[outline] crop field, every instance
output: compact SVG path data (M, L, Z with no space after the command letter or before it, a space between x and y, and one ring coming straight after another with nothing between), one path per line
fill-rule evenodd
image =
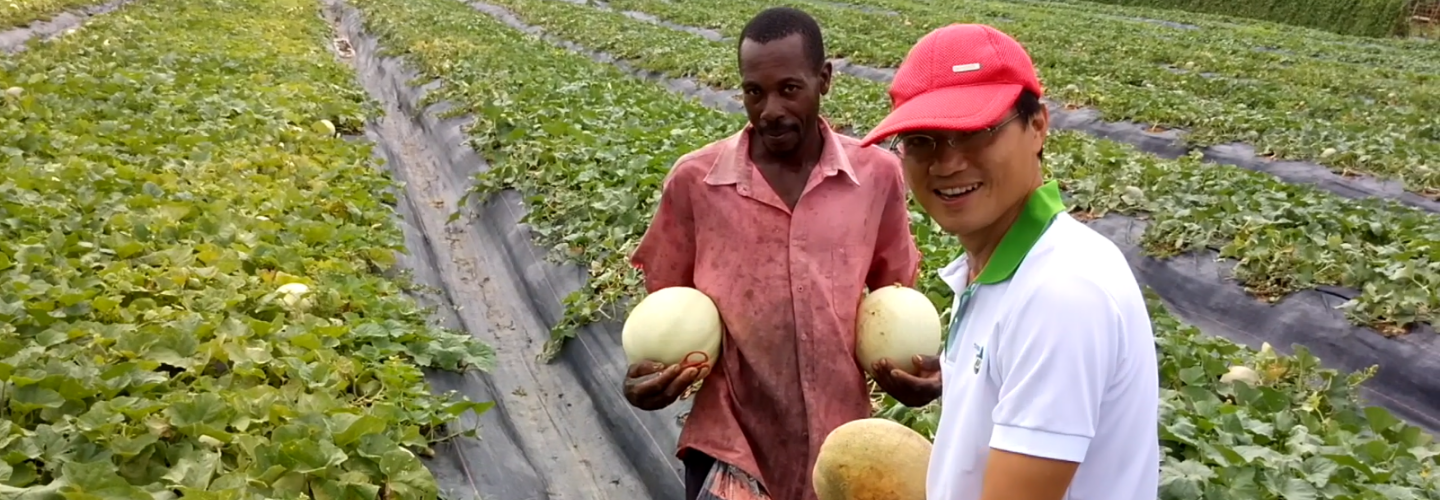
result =
M347 0L386 53L431 82L425 102L449 105L444 117L465 117L468 146L490 166L471 180L475 199L514 189L522 195L533 240L557 262L578 263L588 282L568 298L550 342L524 352L497 351L468 333L435 326L397 254L404 249L394 172L374 154L372 128L392 98L362 89L320 0L139 0L92 18L76 31L0 60L0 382L0 498L449 498L429 464L440 444L475 434L456 419L492 410L492 402L438 391L434 373L494 370L496 358L557 357L590 325L623 318L624 304L643 292L640 275L626 264L658 201L660 182L678 156L737 130L746 119L656 82L666 77L724 93L738 85L733 37L765 1ZM1429 41L1364 39L1228 18L1074 2L1009 1L803 0L792 2L820 19L831 56L861 66L838 75L824 110L833 123L859 133L880 120L888 106L883 75L924 32L951 22L989 22L1026 43L1052 98L1067 108L1091 107L1107 119L1182 131L1196 147L1242 141L1268 157L1310 161L1343 173L1400 181L1413 192L1440 196L1440 45ZM1234 278L1258 301L1276 302L1302 290L1337 286L1357 292L1344 308L1348 321L1391 336L1426 335L1440 304L1440 217L1390 199L1354 199L1245 168L1203 162L1199 153L1170 159L1079 131L1053 133L1045 164L1083 220L1121 215L1145 221L1142 249L1159 260L1211 250L1235 265ZM1325 367L1301 345L1291 354L1252 350L1185 324L1149 293L1162 369L1162 499L1440 500L1440 448L1425 431L1357 398L1372 369L1347 374ZM951 294L932 272L959 255L959 245L916 210L912 224L925 259L920 287L947 315ZM0 10L0 31L95 2L17 0ZM908 409L881 397L876 411L931 436L939 408ZM1240 363L1263 374L1257 387L1219 383L1219 376Z
M1074 204L1097 216L1110 212L1151 214L1152 225L1145 242L1156 255L1168 256L1210 246L1239 262L1238 276L1258 297L1277 298L1299 289L1332 284L1363 291L1348 310L1356 322L1395 332L1419 322L1427 322L1440 305L1440 297L1430 293L1440 281L1428 250L1415 251L1440 236L1440 221L1425 212L1379 201L1354 201L1308 187L1288 185L1266 175L1231 169L1204 168L1190 158L1171 161L1139 154L1124 145L1079 134L1059 134L1048 166L1064 181ZM508 8L521 20L567 40L622 58L638 67L723 88L738 88L733 43L714 41L622 14L553 0L497 0L490 3ZM884 84L841 74L825 110L837 126L861 129L882 119L888 107ZM601 218L579 233L568 231L568 238L585 240L593 231L613 232L617 222ZM939 247L923 249L933 265L948 261L953 244L938 240ZM546 176L544 185L522 186L531 191L553 193L566 188L562 179ZM556 210L556 220L576 221L579 212L590 210L581 199L575 207ZM825 24L830 39L843 48L845 27ZM743 24L753 5L716 18L738 17ZM639 234L648 220L642 217L630 222L632 234ZM1140 187L1144 196L1125 196L1125 186ZM1440 142L1414 140L1405 142L1432 148ZM1437 125L1435 114L1426 113L1432 131ZM1150 109L1167 109L1167 105L1151 103ZM1429 161L1440 158L1440 150L1428 156ZM688 9L696 14L716 9ZM948 299L937 299L937 306L948 304Z
M0 4L0 29L5 29L23 25L39 20L45 20L70 9L102 3L102 0L10 0Z
M1360 49L1317 33L1320 42L1285 35L1286 28L1252 29L1242 34L1199 21L1155 23L1090 3L1063 5L1005 1L923 3L900 0L868 2L896 14L885 16L820 1L796 2L822 22L832 56L871 66L895 67L918 37L950 22L988 22L1023 40L1039 68L1051 96L1070 104L1096 107L1110 120L1130 120L1161 129L1184 128L1188 142L1204 145L1236 141L1254 144L1260 153L1280 158L1312 159L1337 170L1402 180L1410 189L1433 194L1440 185L1440 118L1430 111L1440 106L1440 43L1408 41L1372 41ZM737 35L750 13L770 4L757 0L740 0L694 9L694 3L662 0L618 0L607 3L615 9L642 12L676 24L711 29L730 37ZM645 46L654 67L710 78L726 78L735 66L725 59L686 60L678 56L700 49L694 42ZM578 25L618 24L572 18L583 14L553 2L505 1L528 18L547 18L570 36ZM618 50L629 46L625 39L615 39ZM658 38L630 32L630 38ZM608 36L587 31L586 38Z
M465 335L429 327L422 311L402 293L403 282L377 274L393 265L399 237L383 195L387 180L372 164L367 149L336 135L356 132L366 111L352 75L324 50L328 35L310 0L273 0L248 2L156 1L97 19L75 34L0 62L0 80L7 89L0 112L0 367L5 403L0 421L0 490L6 498L299 498L304 491L316 498L419 498L435 494L434 481L418 459L432 440L463 429L445 429L456 414L483 406L430 394L420 368L463 369L489 364L490 351ZM305 283L312 292L292 302L278 289L288 283Z

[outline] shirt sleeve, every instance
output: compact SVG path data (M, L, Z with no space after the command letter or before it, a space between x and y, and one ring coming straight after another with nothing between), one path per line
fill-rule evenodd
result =
M694 220L688 185L683 176L677 175L681 166L677 164L667 176L663 184L659 203L651 222L631 258L631 265L643 272L647 292L675 286L694 287L694 274L696 250Z
M1076 277L1060 279L1040 286L1008 319L1011 326L997 333L991 355L996 364L990 368L999 381L998 402L991 416L995 424L989 446L995 449L1056 460L1082 463L1097 427L1101 402L1113 368L1120 324L1119 309L1100 284L1088 279Z
M886 178L885 195L874 255L865 282L871 290L897 283L913 288L917 278L921 257L915 243L910 224L910 216L907 204L906 189L899 161L892 156L886 160L886 165L894 174Z

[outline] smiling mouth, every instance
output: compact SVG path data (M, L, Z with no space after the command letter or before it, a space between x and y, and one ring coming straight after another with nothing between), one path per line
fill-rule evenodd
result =
M933 192L943 200L948 201L957 200L975 192L982 186L982 183L967 184L969 185L937 189Z

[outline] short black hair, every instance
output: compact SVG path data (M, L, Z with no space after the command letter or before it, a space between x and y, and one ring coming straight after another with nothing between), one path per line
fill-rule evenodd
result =
M1028 123L1031 119L1041 111L1043 104L1036 93L1028 89L1024 89L1013 106L1016 112L1020 121Z
M826 59L823 38L817 21L807 13L798 9L789 7L773 7L760 12L745 25L737 43L737 58L739 44L743 44L746 39L763 44L783 39L796 34L802 35L806 55L816 70L822 68Z
M1030 120L1042 110L1044 105L1038 94L1028 89L1024 89L1021 93L1014 105L1018 120L1023 124L1028 127ZM1043 147L1037 155L1043 160Z

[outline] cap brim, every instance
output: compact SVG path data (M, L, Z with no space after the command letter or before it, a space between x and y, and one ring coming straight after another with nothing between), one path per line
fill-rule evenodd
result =
M877 127L869 132L862 141L863 148L880 142L893 135L916 130L948 130L965 131L980 130L995 124L1008 112L1023 90L1023 85L1007 83L944 88L931 91L913 98L887 115Z

